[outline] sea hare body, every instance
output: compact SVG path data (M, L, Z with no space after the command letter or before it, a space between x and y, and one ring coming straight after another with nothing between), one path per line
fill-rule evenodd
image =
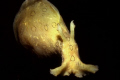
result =
M81 77L86 74L82 71L86 71L94 73L97 71L98 71L98 67L90 64L85 64L80 60L79 55L78 48L77 44L74 39L74 30L75 26L73 22L74 21L71 21L70 26L70 33L68 30L65 24L56 7L48 1L46 0L26 0L22 5L18 13L15 18L14 23L14 30L15 36L18 42L20 42L25 48L29 48L37 54L41 56L48 56L52 53L56 53L57 50L61 55L62 57L62 65L54 69L50 69L50 73L56 76L62 73L64 76L68 76L72 73L75 74L76 77Z

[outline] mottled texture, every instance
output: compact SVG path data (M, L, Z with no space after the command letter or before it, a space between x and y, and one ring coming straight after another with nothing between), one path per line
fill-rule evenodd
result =
M74 39L74 30L75 26L73 22L74 21L71 21L70 26L70 34L65 24L56 7L46 0L26 0L22 5L21 9L20 10L16 16L14 23L14 30L15 36L18 42L19 42L25 47L29 49L29 48L37 54L41 56L48 56L52 53L56 53L56 51L60 53L62 57L62 62L61 66L50 70L50 73L56 76L62 73L63 75L67 75L68 77L71 73L75 74L76 77L81 77L84 75L83 71L88 71L94 73L98 70L98 67L93 65L87 64L89 65L82 63L82 62L79 57L78 48L77 44Z

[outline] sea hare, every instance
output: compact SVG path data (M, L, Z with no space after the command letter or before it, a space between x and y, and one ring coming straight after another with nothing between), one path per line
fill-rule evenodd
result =
M72 72L76 77L82 78L81 77L85 75L84 71L89 71L87 72L96 73L94 72L98 71L98 66L83 63L80 59L78 49L77 43L75 42L74 35L74 30L75 26L73 20L70 23L70 33L66 26L58 10L53 4L46 0L25 0L22 5L18 13L15 18L13 27L14 29L15 36L17 41L22 44L25 48L29 48L37 54L41 56L49 56L57 51L62 57L62 61L61 66L58 67L54 69L50 69L50 73L55 76L61 74L65 76L69 76Z

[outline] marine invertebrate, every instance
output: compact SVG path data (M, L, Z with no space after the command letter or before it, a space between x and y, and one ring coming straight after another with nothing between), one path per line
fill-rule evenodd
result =
M74 32L75 25L74 25L73 21L71 21L70 26L70 34L59 12L55 6L48 1L46 0L26 0L22 5L14 21L14 30L15 36L18 42L20 42L23 46L27 48L31 47L31 50L35 52L37 54L43 56L48 56L52 53L55 53L57 50L62 56L62 65L54 69L50 69L50 73L56 76L62 73L65 75L69 76L71 73L75 74L76 77L82 77L85 73L82 71L86 71L94 73L97 71L98 71L98 67L90 64L86 64L81 61L79 55L77 43L75 42L74 35L75 35Z

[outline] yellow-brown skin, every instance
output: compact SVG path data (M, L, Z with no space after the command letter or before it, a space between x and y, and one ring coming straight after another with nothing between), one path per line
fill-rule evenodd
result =
M48 1L46 0L26 0L22 5L20 10L16 16L15 20L14 21L14 30L15 36L18 42L20 42L24 47L29 48L37 54L41 56L48 56L52 53L56 53L57 50L61 55L62 57L62 62L61 66L54 69L50 69L50 73L56 76L62 73L64 76L68 76L72 73L75 74L76 77L81 77L86 74L82 72L85 71L86 71L94 73L97 71L98 71L98 67L93 65L87 64L82 63L82 62L79 57L78 48L77 44L74 39L74 30L75 26L73 22L74 21L71 21L70 26L70 34L65 24L56 7Z

